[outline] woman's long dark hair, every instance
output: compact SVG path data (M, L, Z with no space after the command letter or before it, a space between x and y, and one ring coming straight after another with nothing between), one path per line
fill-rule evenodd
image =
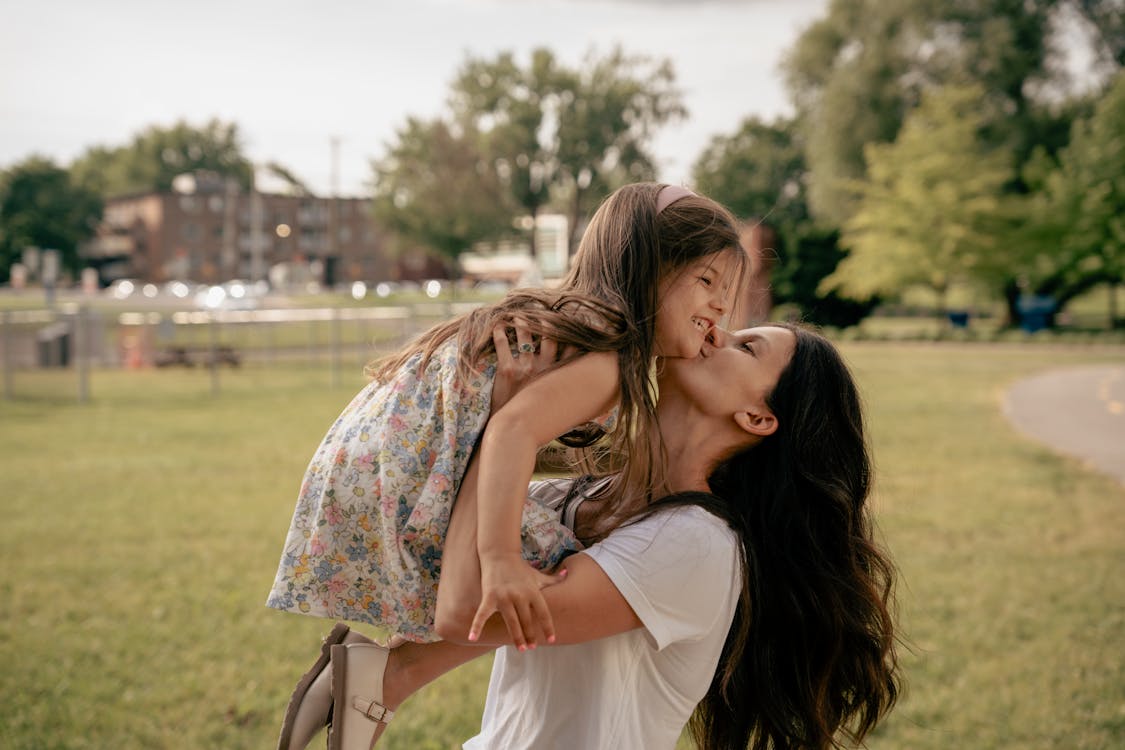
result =
M713 494L695 493L669 497L651 506L649 512L671 505L697 504L726 520L742 540L742 594L711 687L688 724L701 750L790 750L840 747L841 735L859 743L895 703L900 687L895 651L894 567L875 539L867 501L871 485L871 463L866 442L859 395L850 372L833 345L818 334L797 326L787 326L797 337L794 354L767 401L779 424L775 433L718 466L708 480Z

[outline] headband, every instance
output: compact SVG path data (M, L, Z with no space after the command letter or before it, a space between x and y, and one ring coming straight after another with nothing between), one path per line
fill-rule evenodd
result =
M659 214L672 203L688 196L695 196L695 193L683 187L672 185L666 185L658 191L656 203L656 213Z

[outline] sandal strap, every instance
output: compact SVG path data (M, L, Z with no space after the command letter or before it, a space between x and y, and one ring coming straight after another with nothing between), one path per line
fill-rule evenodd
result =
M376 722L386 724L393 718L394 712L375 701L371 700L367 700L358 696L353 696L353 708L359 711L368 719Z

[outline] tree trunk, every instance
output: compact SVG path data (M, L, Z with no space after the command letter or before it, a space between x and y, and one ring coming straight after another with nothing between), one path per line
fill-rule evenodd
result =
M531 227L529 237L529 252L532 259L533 263L538 263L537 245L537 219L539 211L539 205L530 207Z
M1109 284L1108 315L1109 329L1112 331L1116 329L1117 325L1118 316L1116 296L1117 294L1117 282L1111 281Z
M1020 294L1020 288L1015 278L1009 278L1005 283L1003 289L1003 293L1006 305L1007 318L1004 325L1005 328L1016 328L1020 322L1020 316L1018 308L1018 302Z

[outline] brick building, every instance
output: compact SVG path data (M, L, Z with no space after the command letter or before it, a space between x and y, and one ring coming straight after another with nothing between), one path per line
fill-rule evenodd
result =
M197 175L178 182L171 192L141 194L108 199L98 235L78 250L86 263L98 269L103 284L120 277L156 282L177 279L211 283L234 279L311 278L327 285L356 280L374 281L433 278L447 275L441 264L418 252L392 258L386 236L374 223L367 198L337 198L245 192L215 176Z

